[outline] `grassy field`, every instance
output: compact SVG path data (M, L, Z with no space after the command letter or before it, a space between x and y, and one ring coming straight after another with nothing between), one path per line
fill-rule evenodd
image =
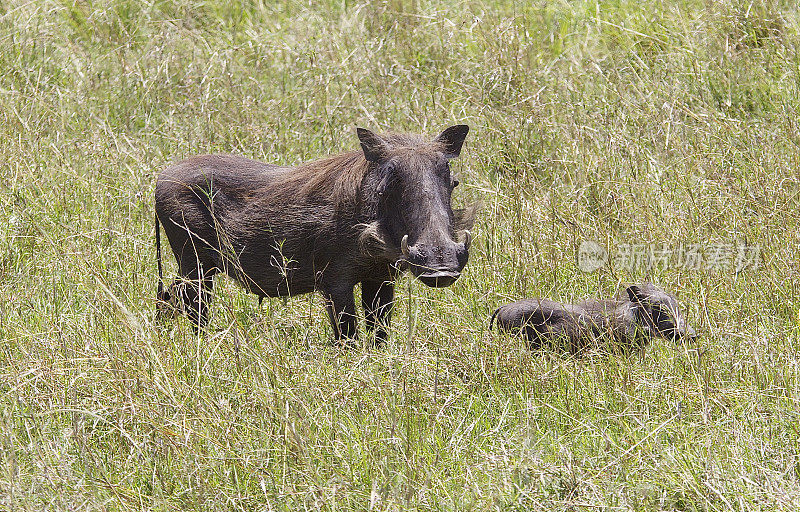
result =
M790 0L573 1L402 1L128 0L10 0L0 3L0 507L13 510L795 510L800 508L800 53L800 10ZM196 338L184 319L166 323L155 319L154 183L157 173L171 162L196 153L227 152L289 165L358 147L353 127L434 134L458 122L472 128L457 168L461 182L454 204L483 201L470 260L462 279L450 288L434 291L407 277L400 282L390 342L386 348L339 349L329 345L330 329L318 295L267 301L261 306L228 279L219 279L209 335ZM658 341L631 357L597 354L582 358L527 351L519 340L488 332L488 317L497 305L528 295L568 300L613 294L621 282L651 280L676 293L702 338L695 346ZM576 262L583 241L595 241L615 254L631 244L679 253L699 243L703 264L613 265L583 273ZM730 251L744 245L761 250L757 264L737 270ZM176 271L168 251L167 273Z

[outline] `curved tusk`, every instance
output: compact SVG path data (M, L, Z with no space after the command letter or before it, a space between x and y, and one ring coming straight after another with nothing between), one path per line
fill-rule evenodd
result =
M464 242L463 242L465 250L467 250L471 247L472 238L470 230L465 230L463 231L464 235Z
M401 251L404 256L407 257L409 256L408 237L408 235L404 235L404 236L401 241Z

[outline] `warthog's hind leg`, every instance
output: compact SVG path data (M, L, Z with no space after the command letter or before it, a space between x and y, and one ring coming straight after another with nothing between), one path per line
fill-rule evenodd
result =
M217 272L217 268L212 266L204 266L197 258L184 254L179 263L179 278L169 287L174 295L174 299L182 308L192 322L196 333L205 328L209 319L209 306L213 289L213 277Z
M213 288L213 275L201 272L201 277L197 279L184 279L176 282L175 287L176 293L188 318L192 321L194 329L196 333L205 328L209 319L209 306Z

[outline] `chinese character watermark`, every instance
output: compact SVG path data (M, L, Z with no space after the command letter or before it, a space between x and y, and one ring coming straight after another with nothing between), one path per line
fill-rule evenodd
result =
M608 254L605 248L596 242L590 241L586 241L580 244L578 255L578 265L581 270L585 272L592 272L606 265L608 258Z
M685 270L720 270L733 268L736 273L749 269L758 269L761 261L761 246L755 245L724 243L694 244L682 244L674 247L664 244L619 244L612 252L596 241L584 241L579 246L577 256L579 270L586 272L591 272L607 266L621 270L679 268Z

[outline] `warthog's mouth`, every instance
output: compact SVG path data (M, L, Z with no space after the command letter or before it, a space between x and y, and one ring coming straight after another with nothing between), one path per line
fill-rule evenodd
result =
M450 286L452 284L461 276L460 272L445 270L439 270L435 271L431 271L422 273L416 276L422 283L428 286L437 288Z
M415 265L404 259L398 259L393 266L397 269L401 271L405 270L410 272L424 284L430 287L440 288L449 286L455 282L460 276L462 272L444 269L435 269L428 267L422 267Z

